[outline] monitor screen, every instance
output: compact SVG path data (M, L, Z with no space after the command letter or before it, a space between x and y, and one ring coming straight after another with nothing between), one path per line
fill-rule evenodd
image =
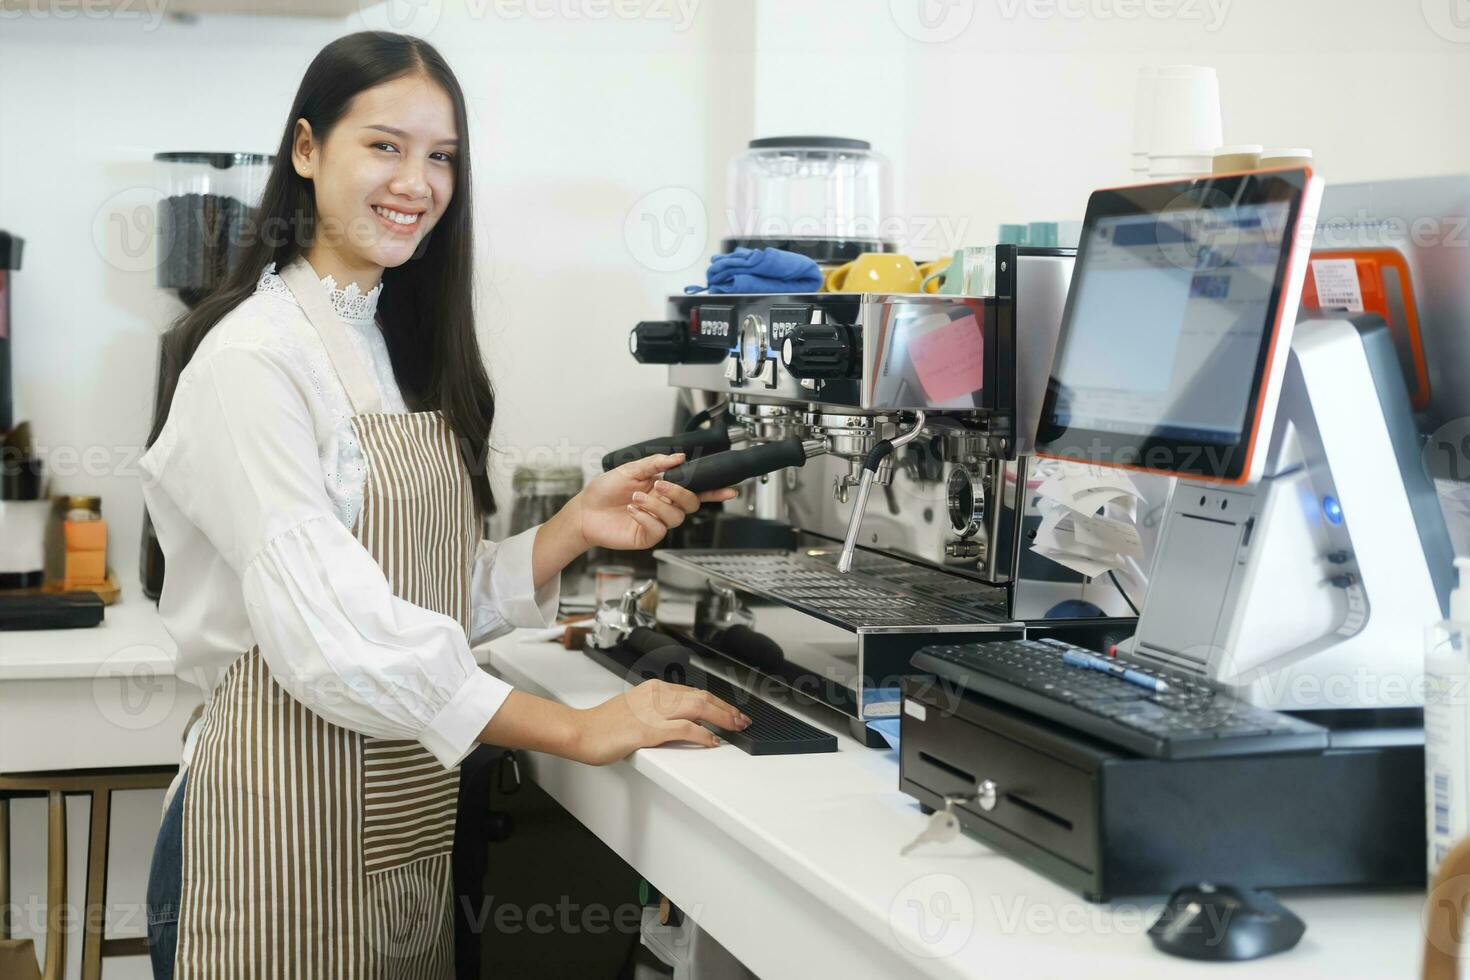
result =
M1239 478L1246 464L1284 293L1283 285L1295 235L1305 170L1265 175L1246 175L1099 192L1090 201L1037 440L1044 454L1221 479Z

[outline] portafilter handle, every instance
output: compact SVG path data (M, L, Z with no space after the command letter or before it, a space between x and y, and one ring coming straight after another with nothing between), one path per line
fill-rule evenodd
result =
M827 452L826 444L820 440L803 441L796 435L772 442L706 455L688 461L665 472L661 479L697 493L732 486L751 478L761 476L783 468L803 466L807 459Z
M607 453L601 461L604 472L620 465L651 455L683 452L692 457L731 450L732 440L742 439L746 433L743 427L718 423L708 428L697 429L670 436L658 437L629 445Z
M850 516L842 550L837 566L838 572L845 573L850 571L854 560L856 544L863 522L868 497L882 460L894 451L916 438L926 422L926 412L916 411L916 417L913 427L905 433L890 440L885 439L876 444L864 460L861 478Z

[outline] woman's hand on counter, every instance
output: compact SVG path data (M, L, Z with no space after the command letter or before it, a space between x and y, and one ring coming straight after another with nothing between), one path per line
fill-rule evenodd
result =
M652 678L593 708L581 710L577 740L569 757L590 765L604 765L624 757L636 749L682 740L709 747L720 744L719 738L699 723L705 721L728 731L739 731L750 725L750 720L734 707L705 691Z
M512 691L479 736L479 741L499 746L546 752L587 764L604 765L625 757L636 749L682 740L705 746L719 745L719 739L699 722L708 722L728 731L743 730L751 720L729 704L702 690L650 679L592 708L577 709L521 691Z
M588 547L598 546L616 550L633 550L649 548L659 542L671 528L677 527L704 502L730 500L738 494L733 487L698 494L659 479L664 472L684 462L685 454L679 454L653 455L624 464L596 477L568 505L577 515L581 534Z

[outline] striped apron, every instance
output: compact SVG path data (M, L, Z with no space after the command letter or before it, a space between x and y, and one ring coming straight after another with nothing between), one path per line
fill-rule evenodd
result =
M444 767L416 741L373 738L327 723L275 682L257 646L235 660L209 699L186 783L183 825L183 881L176 970L177 980L294 978L411 980L452 976L454 958L451 865L459 773ZM467 623L469 585L479 534L478 514L453 431L440 413L383 414L378 391L309 266L298 260L281 274L320 335L352 403L354 427L367 467L364 501L354 534L381 566L395 596Z

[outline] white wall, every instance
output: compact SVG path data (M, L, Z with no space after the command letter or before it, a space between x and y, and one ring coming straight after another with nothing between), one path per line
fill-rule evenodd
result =
M655 371L632 364L622 344L633 321L660 315L665 294L702 277L703 260L724 232L724 166L749 137L811 132L865 137L893 161L895 206L917 253L992 241L997 222L1079 217L1089 189L1126 179L1136 67L1199 62L1220 70L1227 141L1311 146L1329 180L1470 170L1470 139L1461 102L1470 85L1470 47L1442 36L1451 1L1388 0L1214 0L1177 0L1174 17L1122 20L1109 0L873 0L685 0L695 16L684 26L678 4L659 5L672 19L594 19L585 3L504 6L448 0L411 4L369 10L372 27L408 11L407 27L442 47L470 95L481 252L482 337L501 401L495 439L507 465L533 451L574 462L588 450L654 434L665 426L670 400ZM125 579L135 576L140 497L129 464L147 427L157 329L176 308L154 288L152 267L132 258L116 224L146 200L156 150L273 148L300 73L320 45L364 22L211 17L192 22L58 21L28 16L0 20L0 226L27 238L26 266L16 283L17 408L45 446L102 447L102 466L62 477L56 490L101 493L114 530L113 565ZM139 897L151 803L120 824L118 901ZM16 855L40 853L41 809L18 807ZM42 895L39 863L21 864L17 896ZM143 963L119 961L109 977L147 976Z
M1140 65L1201 64L1215 66L1220 76L1226 142L1311 147L1328 181L1470 171L1470 127L1464 126L1464 93L1470 89L1470 29L1456 32L1450 19L1451 0L1148 0L1134 19L1122 19L1131 0L802 0L758 0L756 112L758 136L799 129L869 138L896 166L895 212L919 256L993 241L999 222L1080 218L1091 189L1128 182L1134 76Z

